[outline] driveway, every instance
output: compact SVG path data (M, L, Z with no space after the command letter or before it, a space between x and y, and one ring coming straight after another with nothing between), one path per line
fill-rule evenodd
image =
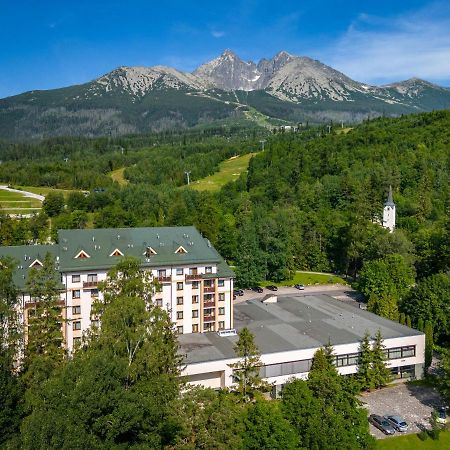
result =
M428 386L422 386L402 383L387 387L379 390L363 394L359 397L368 409L370 414L387 415L398 415L404 418L409 425L409 429L407 433L419 433L423 427L430 428L429 419L434 408L442 406L446 403L436 389ZM377 438L384 438L388 437L370 423L370 432ZM401 434L396 431L396 435Z
M14 189L4 185L0 185L0 189L7 191L21 194L25 197L32 198L40 201L44 201L45 199L45 197L41 195L26 191L25 191Z

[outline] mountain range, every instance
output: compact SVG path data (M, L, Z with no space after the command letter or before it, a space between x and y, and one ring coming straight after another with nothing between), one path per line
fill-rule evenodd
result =
M218 57L189 73L163 66L145 67L120 67L88 83L45 91L35 90L0 100L0 138L21 139L68 135L98 136L103 135L117 135L193 127L220 121L255 121L261 124L286 124L302 122L317 123L331 121L358 122L366 118L383 115L395 116L400 114L450 108L450 89L416 78L383 86L374 86L355 81L338 71L316 60L301 56L293 56L283 50L271 59L262 59L257 63L242 60L229 49Z

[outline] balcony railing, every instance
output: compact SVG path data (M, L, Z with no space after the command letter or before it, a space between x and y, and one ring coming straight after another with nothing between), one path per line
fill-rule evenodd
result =
M212 293L215 292L215 287L204 287L204 292L208 293Z
M185 281L200 280L202 279L202 275L200 274L186 274L185 277Z
M91 281L83 282L83 288L90 288L97 287L98 283L97 279L96 281Z
M214 322L215 320L215 315L207 315L209 316L204 316L204 322Z
M158 281L161 282L170 282L172 281L172 277L170 276L158 276Z
M204 301L204 306L205 308L210 307L214 307L215 305L215 301L213 300L207 300L209 301Z

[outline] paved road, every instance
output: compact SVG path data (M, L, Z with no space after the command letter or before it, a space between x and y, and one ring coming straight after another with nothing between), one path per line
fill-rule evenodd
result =
M44 201L45 199L45 197L41 195L26 191L19 190L10 188L9 187L4 185L0 185L0 189L11 192L18 193L22 194L23 196L35 199L40 201Z

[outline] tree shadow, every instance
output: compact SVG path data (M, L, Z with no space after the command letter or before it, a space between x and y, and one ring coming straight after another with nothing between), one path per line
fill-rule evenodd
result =
M410 383L406 383L406 386L410 395L417 399L421 403L426 406L434 409L442 407L445 403L444 399L437 389L431 386L418 385Z

